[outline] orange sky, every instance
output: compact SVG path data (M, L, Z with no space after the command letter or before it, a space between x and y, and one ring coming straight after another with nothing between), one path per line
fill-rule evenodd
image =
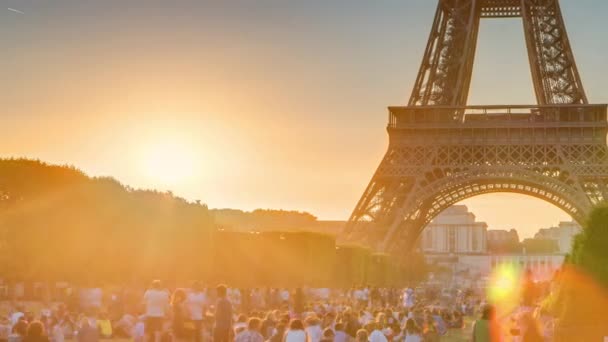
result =
M72 164L93 175L110 175L134 187L169 189L189 199L199 199L212 207L253 208L277 208L307 210L323 219L346 219L387 148L386 106L406 103L417 72L434 11L435 1L419 0L374 4L364 1L309 1L299 3L267 0L256 5L245 0L213 3L188 1L154 2L144 7L117 1L59 1L8 0L10 5L26 14L0 10L0 39L3 43L0 94L4 112L0 117L0 155L39 158L49 162ZM473 82L470 104L534 102L521 26L518 21L483 22ZM591 101L608 103L608 94L605 90L607 46L595 44L606 39L601 14L608 10L608 3L584 0L585 6L575 6L574 1L562 1L578 64ZM478 197L467 201L473 212L493 228L519 228L524 236L530 236L536 229L568 218L557 209L536 199L501 194ZM163 158L185 165L189 172L179 171L177 179L162 178Z

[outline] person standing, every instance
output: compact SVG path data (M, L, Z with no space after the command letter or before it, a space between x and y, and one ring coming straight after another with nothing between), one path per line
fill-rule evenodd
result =
M290 294L288 289L285 288L280 291L280 295L281 303L283 306L288 307L289 304Z
M187 295L183 289L176 289L173 294L171 299L172 315L172 328L173 336L177 341L181 341L186 339L187 335L186 322L186 312L185 303Z
M218 298L216 303L215 314L215 323L213 335L213 342L229 342L231 338L232 324L232 305L227 298L227 289L225 285L218 285L216 289L217 296Z
M407 320L405 327L405 332L404 333L405 337L404 342L421 342L422 338L420 330L413 319L412 320L411 318Z
M345 332L345 328L343 323L340 322L335 324L334 342L347 342L350 340L349 335Z
M523 307L531 308L534 307L538 294L538 290L533 278L533 275L530 269L527 269L524 274L522 281L522 287L521 291L522 293L522 297L521 301Z
M285 334L283 341L286 342L306 342L309 340L302 321L298 319L295 319L290 322L289 329Z
M388 342L388 340L382 331L382 324L379 322L374 322L369 324L372 331L369 336L369 341L372 342Z
M144 294L144 301L146 309L145 321L145 325L144 329L146 337L146 341L160 342L164 319L169 306L169 293L162 289L160 280L154 280L151 286Z
M14 311L10 316L10 322L11 328L17 324L21 318L25 316L23 307L19 305L18 307L17 305Z
M315 317L317 316L315 315L308 317L305 322L306 326L305 330L308 337L308 341L311 342L320 342L323 336L323 330L321 327L319 318Z
M204 317L206 304L207 300L206 295L200 282L195 282L193 285L192 290L187 296L186 304L188 308L190 319L192 321L194 329L194 341L199 342L201 341L203 321Z
M369 335L367 330L363 329L359 329L356 334L355 342L369 342Z
M378 287L373 287L370 292L370 298L371 308L373 308L380 307L381 297L380 291Z
M50 339L54 342L64 342L65 340L65 335L62 326L63 320L61 321L56 318L57 317L53 317L51 323L51 329L49 333L49 334L52 338Z
M497 323L495 317L495 312L494 307L490 305L486 305L482 312L482 317L474 323L473 327L473 331L472 342L494 342L501 341L500 332L500 328Z

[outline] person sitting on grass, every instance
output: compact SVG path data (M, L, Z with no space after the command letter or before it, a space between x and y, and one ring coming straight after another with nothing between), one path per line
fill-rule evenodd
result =
M237 335L234 341L237 342L264 342L264 337L260 334L261 323L260 319L254 317L248 320L247 329L243 331Z
M44 326L42 322L38 321L32 321L28 326L26 336L23 340L23 342L49 342L49 338L46 336Z
M108 317L107 313L103 312L102 312L96 322L99 330L100 336L101 338L108 339L112 338L113 334L112 324Z

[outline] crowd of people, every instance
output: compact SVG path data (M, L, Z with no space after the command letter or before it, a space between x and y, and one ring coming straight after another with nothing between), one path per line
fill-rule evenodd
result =
M287 342L383 342L394 341L405 342L438 341L451 331L459 331L475 342L503 341L505 331L498 321L493 307L484 302L483 296L471 290L455 290L444 293L430 289L360 287L344 290L323 288L273 289L236 289L220 285L214 288L205 288L199 281L186 288L166 289L159 280L153 282L147 290L123 289L119 291L105 291L99 288L83 288L62 302L44 303L35 312L18 303L13 303L0 322L0 341L25 342L74 340L86 342L112 338L142 341ZM521 341L551 341L550 332L540 329L530 310L521 315L522 324L508 332ZM471 324L471 318L477 315L479 319Z

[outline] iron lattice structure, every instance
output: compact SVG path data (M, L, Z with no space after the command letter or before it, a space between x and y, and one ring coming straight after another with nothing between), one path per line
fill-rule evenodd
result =
M413 248L423 228L441 211L458 202L477 195L496 192L510 192L530 195L554 204L580 222L595 204L608 199L608 149L606 143L608 131L607 105L589 105L570 46L558 0L440 0L424 57L407 107L389 107L389 144L388 151L347 223L342 237L344 241L363 242L381 251L392 253L402 253ZM526 41L537 105L505 106L466 106L468 97L480 20L484 18L506 18L523 18Z

